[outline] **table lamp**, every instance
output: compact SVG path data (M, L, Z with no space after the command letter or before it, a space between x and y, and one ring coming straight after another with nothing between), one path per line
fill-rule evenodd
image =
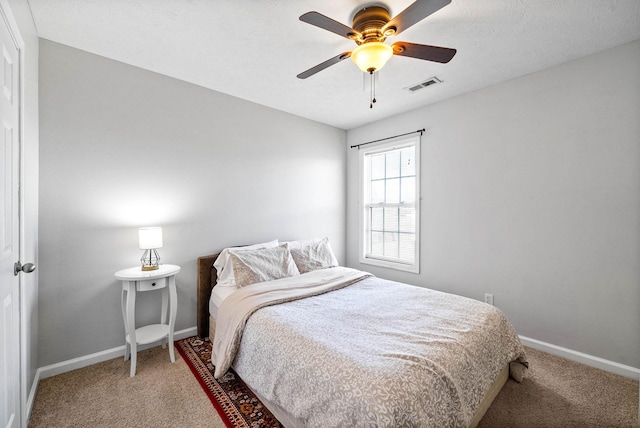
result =
M162 238L162 227L144 227L139 229L139 248L145 250L140 260L142 265L141 270L145 271L158 270L160 258L156 249L163 247Z

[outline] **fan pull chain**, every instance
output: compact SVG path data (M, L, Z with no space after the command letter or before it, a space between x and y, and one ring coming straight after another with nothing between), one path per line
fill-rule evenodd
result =
M370 95L371 93L370 109L372 108L374 103L376 103L375 92L375 76L374 71L376 70L370 70L369 72L371 80L370 85Z
M379 75L379 73L375 73L372 75L373 81L373 98L372 102L375 103L376 103L376 85Z

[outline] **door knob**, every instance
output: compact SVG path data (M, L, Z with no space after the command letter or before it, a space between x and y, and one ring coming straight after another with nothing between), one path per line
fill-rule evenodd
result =
M14 265L14 276L17 276L21 271L25 273L29 273L33 272L36 268L36 266L32 263L27 263L23 265L18 260Z

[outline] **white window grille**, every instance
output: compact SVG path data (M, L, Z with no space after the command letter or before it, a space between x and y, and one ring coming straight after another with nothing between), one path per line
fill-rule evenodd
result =
M419 243L420 167L419 136L412 137L360 149L361 192L360 196L361 214L360 261L365 263L418 273L419 269Z

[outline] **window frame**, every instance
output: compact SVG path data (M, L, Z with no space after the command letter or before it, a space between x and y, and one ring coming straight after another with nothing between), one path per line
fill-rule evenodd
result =
M419 273L420 257L420 205L421 200L420 185L421 178L420 135L405 137L364 147L359 147L359 257L359 263L377 266L414 273ZM369 209L373 204L369 203L370 186L371 180L366 159L372 155L403 149L408 147L414 147L415 167L415 201L413 205L415 212L415 234L414 263L410 264L396 260L366 254L369 242L370 222ZM391 206L399 207L404 204L400 203L388 203L374 204L380 207Z

